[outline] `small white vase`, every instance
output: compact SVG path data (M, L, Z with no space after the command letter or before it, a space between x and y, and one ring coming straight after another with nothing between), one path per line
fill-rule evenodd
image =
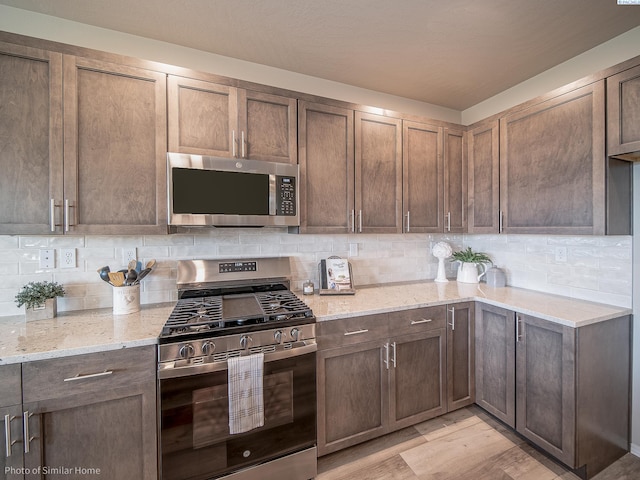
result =
M479 283L479 281L486 272L486 266L482 263L477 264L473 263L461 262L458 269L457 277L457 281L463 283ZM478 267L480 267L482 271L479 275L478 273Z
M57 298L52 298L46 300L44 305L37 306L33 308L25 308L26 321L31 321L45 319L55 318L57 315Z

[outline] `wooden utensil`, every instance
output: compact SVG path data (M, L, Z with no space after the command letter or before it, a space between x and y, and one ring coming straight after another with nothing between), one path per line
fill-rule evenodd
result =
M125 279L124 273L120 271L116 272L109 272L109 278L114 287L119 287L123 286Z

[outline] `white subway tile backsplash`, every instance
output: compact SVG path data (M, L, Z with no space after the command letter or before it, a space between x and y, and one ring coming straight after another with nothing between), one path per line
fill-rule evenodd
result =
M112 288L99 279L96 269L108 264L113 270L122 268L121 248L134 246L142 263L154 258L159 262L153 273L142 282L141 303L171 302L177 300L176 286L177 260L197 258L267 256L292 256L292 286L300 290L303 282L309 278L319 287L317 266L321 259L334 255L349 257L349 244L357 244L359 254L351 259L356 287L371 284L433 279L437 272L437 259L430 253L435 242L446 241L456 251L471 246L474 250L486 252L498 266L505 269L509 285L624 306L631 306L632 248L631 237L588 237L521 235L368 234L306 235L288 234L286 229L265 228L261 229L193 229L189 232L171 235L114 237L106 236L37 237L0 236L0 316L22 313L12 301L21 286L30 281L54 280L63 283L68 295L59 301L59 311L95 308L109 308L112 304ZM41 247L77 248L78 266L74 269L44 271L38 268L39 251ZM567 246L567 262L559 263L555 260L555 246ZM455 278L458 262L446 262L446 270L449 278Z

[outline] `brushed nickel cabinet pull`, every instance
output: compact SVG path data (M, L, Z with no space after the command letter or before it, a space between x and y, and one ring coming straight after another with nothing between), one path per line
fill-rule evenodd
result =
M81 380L85 379L102 377L111 375L114 372L109 370L110 371L98 372L100 373L86 374L77 374L77 375L73 377L66 378L62 381L67 382Z
M27 411L23 411L23 426L24 448L24 453L26 454L30 453L30 445L31 441L37 437L31 437L29 431L29 418L33 416L33 414L31 414Z
M363 226L362 215L362 210L359 210L359 233L362 233L362 228L363 230L362 224Z
M245 133L243 130L241 133L241 154L242 158L246 158L246 144Z
M455 329L455 307L453 307L449 310L451 313L451 317L452 319L450 323L449 324L453 332Z
M351 223L350 229L352 233L355 233L355 210L353 209L351 210L350 221L350 225Z
M447 231L450 232L451 230L451 212L448 212L446 216L447 220Z
M235 130L232 130L232 157L235 158L236 158L236 141Z
M346 336L361 334L366 333L370 330L366 329L363 329L359 330L350 332L346 332L345 331L344 336Z
M406 233L410 233L410 211L407 211L406 216Z
M413 320L411 321L411 325L415 325L422 324L430 322L432 322L432 319L424 319L424 318L420 320Z
M499 232L500 234L503 230L503 212L501 209L499 212Z
M55 232L55 204L55 199L51 197L50 202L50 230L51 232Z
M520 315L517 315L516 318L516 340L517 342L521 342L522 338L521 323L522 320Z
M390 345L393 347L393 355L391 360L393 363L393 368L396 368L397 365L396 360L396 342L394 342Z
M14 417L8 414L4 416L5 436L5 453L6 457L11 457L11 448L12 444L11 437L11 421Z
M385 365L387 370L389 370L389 343L385 343L383 347L384 347L385 351L385 357L383 358L383 362Z

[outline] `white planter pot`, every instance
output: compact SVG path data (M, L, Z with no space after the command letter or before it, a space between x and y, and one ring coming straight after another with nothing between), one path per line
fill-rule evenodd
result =
M486 266L482 263L477 264L475 263L471 263L461 262L458 268L457 281L463 283L478 283L479 281L486 272ZM481 270L482 273L478 274L478 266Z
M30 321L53 318L57 316L57 298L54 298L46 300L44 305L39 306L32 308L25 308L26 321Z

